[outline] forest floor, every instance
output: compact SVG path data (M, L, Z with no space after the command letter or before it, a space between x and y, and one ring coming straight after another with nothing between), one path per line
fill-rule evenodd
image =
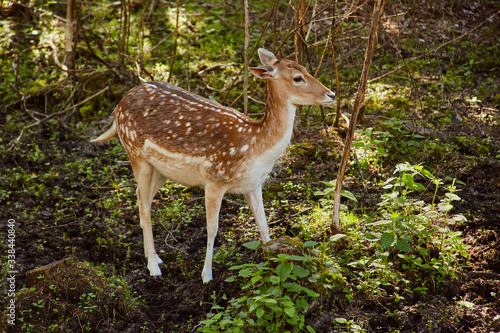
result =
M370 86L370 96L391 91L391 100L369 96L359 128L356 161L350 165L344 188L355 194L358 202L346 201L350 214L344 216L342 232L349 236L342 244L331 242L325 225L320 233L303 225L317 220L313 213L331 214L329 206L322 206L315 191L326 186L321 182L335 179L346 128L334 128L323 123L320 114L302 116L303 126L296 132L291 145L272 173L265 187L264 199L272 237L289 236L324 244L338 254L344 284L313 301L303 312L305 325L319 332L361 331L372 332L500 332L500 90L500 20L498 15L487 21L499 8L487 1L458 6L453 14L443 12L441 17L426 17L406 29L408 40L426 31L422 37L445 36L457 24L455 38L484 22L483 26L439 51L416 61L421 64L411 70L401 70ZM0 197L2 276L5 282L11 275L8 265L8 229L15 229L15 260L16 326L9 325L8 288L0 294L2 318L0 329L6 332L64 332L87 331L118 332L195 332L217 305L223 308L243 294L240 286L227 279L235 274L232 266L266 261L261 252L241 245L259 239L250 211L241 196L227 195L222 206L219 231L215 245L214 280L204 285L200 277L207 244L202 189L186 188L170 183L158 193L153 203L153 228L157 250L164 263L161 278L149 277L135 198L135 184L127 157L117 138L99 145L88 141L109 126L109 118L80 116L54 117L21 132L34 121L17 100L0 107L1 151ZM437 178L457 181L457 195L462 199L454 202L453 214L462 214L467 219L449 227L460 235L465 253L452 262L453 275L442 272L427 276L424 270L404 268L400 261L394 260L398 277L380 278L378 286L352 263L376 254L374 243L362 238L354 239L354 230L369 228L364 222L377 212L383 188L379 185L392 176L396 165L406 161L424 165ZM383 74L383 52L391 53L388 23L374 61L374 77ZM28 101L28 109L44 110L48 91ZM404 288L382 284L392 279L409 280ZM29 275L30 270L54 263L54 268ZM433 197L433 186L420 196L428 203ZM437 45L452 38L435 38L430 44ZM410 59L413 49L397 50ZM348 224L346 218L355 215L358 225ZM378 144L388 153L371 149ZM461 68L452 76L452 68ZM355 91L352 85L345 94ZM443 186L438 192L444 197Z

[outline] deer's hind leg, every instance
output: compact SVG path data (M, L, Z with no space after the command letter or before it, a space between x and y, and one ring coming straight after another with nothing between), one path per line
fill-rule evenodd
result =
M137 183L137 194L139 210L140 221L143 232L143 238L145 255L148 260L148 268L151 276L161 276L161 271L159 267L159 264L163 263L156 253L154 243L151 220L151 205L153 198L156 193L163 185L166 179L163 175L162 175L152 166L145 160L136 159L132 164L132 166Z

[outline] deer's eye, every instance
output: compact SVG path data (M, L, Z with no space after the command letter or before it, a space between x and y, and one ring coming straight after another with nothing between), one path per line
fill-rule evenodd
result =
M301 82L305 82L304 77L301 75L297 75L299 76L296 76L293 78L294 82L298 83Z

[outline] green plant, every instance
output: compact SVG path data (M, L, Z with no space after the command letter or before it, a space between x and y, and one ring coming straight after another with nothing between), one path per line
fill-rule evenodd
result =
M241 297L229 299L226 307L220 306L215 294L213 297L214 303L207 319L201 322L203 326L199 328L199 332L243 332L249 329L253 332L297 332L304 329L310 332L315 331L305 324L305 317L303 313L310 306L310 302L321 294L305 286L318 281L319 277L306 268L319 259L307 256L279 254L276 258L272 258L268 261L257 264L252 263L234 266L229 269L239 272L236 276L232 276L225 280L229 282L240 282L242 293ZM259 242L253 242L246 245L250 247L258 246ZM227 301L225 295L220 301Z
M99 307L97 305L93 303L96 296L94 293L85 293L79 296L80 303L80 307L85 311L83 312L91 312Z
M462 214L450 215L450 211L453 207L452 202L461 199L455 194L457 190L454 178L442 198L436 204L439 187L444 184L421 165L412 165L408 163L398 164L395 171L399 176L390 178L383 184L383 188L391 191L382 195L382 200L379 205L382 218L367 225L373 230L364 234L366 239L379 242L382 251L397 251L397 257L402 259L402 268L411 272L417 277L421 276L418 272L425 271L432 278L441 281L447 276L453 276L459 264L459 258L467 258L467 252L468 246L464 244L460 236L461 232L451 230L456 223L467 221ZM427 203L414 197L418 193L425 191L426 187L415 180L418 178L430 180L435 187L431 203Z
M378 168L382 167L382 158L387 156L388 154L387 150L382 146L386 145L392 136L389 132L383 131L374 131L373 128L367 128L358 132L361 136L353 144L356 159L360 167L365 169L372 168Z
M382 125L388 129L388 132L382 131L376 133L381 137L380 146L385 147L384 151L389 150L394 150L404 156L418 156L423 146L422 141L425 137L410 131L407 126L408 121L395 118L392 118L383 122Z
M333 205L334 194L337 180L336 179L328 182L324 181L319 181L323 184L327 186L324 190L318 190L313 193L318 196L322 196L323 197L319 200L322 205L326 207L329 207ZM349 199L355 202L358 202L356 198L352 192L345 190L341 190L341 196ZM345 205L341 205L341 210L347 210L347 207Z
M348 320L344 318L340 317L339 318L335 318L334 320L337 325L335 326L341 326L345 325L347 329L347 332L363 332L362 327L357 324L354 323L353 320Z

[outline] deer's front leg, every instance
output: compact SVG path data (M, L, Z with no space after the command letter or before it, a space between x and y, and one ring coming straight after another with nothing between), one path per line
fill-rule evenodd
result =
M267 221L266 219L262 197L262 186L260 186L255 190L246 194L246 198L252 212L255 218L256 223L263 242L263 243L267 243L270 239Z
M212 263L214 243L216 235L218 230L219 214L222 199L225 191L220 189L215 186L207 184L205 187L205 202L207 226L207 244L205 261L202 273L202 279L205 284L212 279Z

